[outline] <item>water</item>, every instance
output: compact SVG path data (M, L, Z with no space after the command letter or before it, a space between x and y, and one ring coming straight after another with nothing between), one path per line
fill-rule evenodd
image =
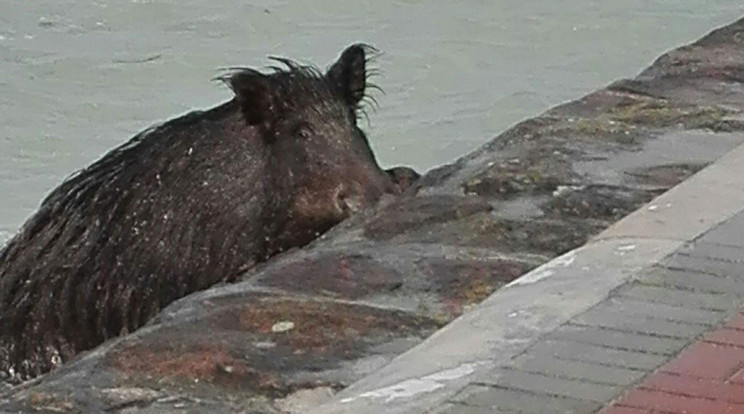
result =
M266 55L286 56L325 67L350 43L361 41L375 45L382 53L375 62L382 75L374 79L386 92L376 97L380 104L366 128L382 165L409 164L422 171L456 159L518 121L566 100L574 99L616 79L633 76L663 52L697 37L744 14L744 6L740 0L699 1L625 0L621 2L578 0L547 1L525 0L477 1L414 0L406 1L260 1L246 2L178 0L20 1L0 0L0 243L12 234L62 179L146 127L193 109L208 108L231 97L225 87L211 81L221 67L267 65Z

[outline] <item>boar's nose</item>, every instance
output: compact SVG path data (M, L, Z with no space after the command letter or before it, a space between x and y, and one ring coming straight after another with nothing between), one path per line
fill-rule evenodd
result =
M346 217L361 210L364 205L363 197L361 196L359 192L351 190L346 186L340 186L335 193L335 197L334 204L339 215Z

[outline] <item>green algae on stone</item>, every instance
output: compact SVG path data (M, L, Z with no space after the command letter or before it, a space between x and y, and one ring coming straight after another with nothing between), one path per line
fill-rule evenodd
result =
M643 131L674 127L686 129L706 129L718 132L727 132L744 130L744 119L734 117L739 113L719 106L707 106L684 104L678 104L668 100L642 97L624 101L602 113L589 117L569 118L555 125L556 135L568 137L573 133L575 138L590 137L628 144L638 143L640 139L648 138L648 133Z
M560 122L561 118L545 116L539 116L522 121L512 127L484 146L484 150L491 151L497 151L506 147L524 142L535 141L539 140L544 134L544 132L551 130L552 126Z
M617 121L625 123L657 128L663 128L678 125L688 129L700 128L720 122L730 112L720 107L714 106L678 105L666 100L655 99L653 100L644 100L631 104L619 106L609 112L607 116Z

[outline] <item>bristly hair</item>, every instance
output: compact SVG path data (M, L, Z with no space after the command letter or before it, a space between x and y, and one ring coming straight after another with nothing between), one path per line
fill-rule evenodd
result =
M378 49L368 44L364 44L360 43L359 46L362 47L365 53L365 69L366 82L365 92L363 97L356 109L358 115L363 115L369 127L370 123L369 118L366 108L370 108L375 113L379 105L377 100L371 93L372 90L376 91L384 95L385 93L383 89L377 84L370 82L370 79L380 76L381 73L374 63L382 54Z
M212 79L223 83L235 92L234 82L238 77L246 75L271 77L272 84L282 91L288 91L295 88L311 88L306 92L317 92L317 82L328 86L330 91L332 85L328 84L325 74L316 66L309 64L303 64L291 59L277 56L269 56L269 60L276 61L280 65L270 65L265 67L271 72L266 73L247 67L230 67L219 69L224 73ZM384 94L383 90L378 85L371 83L369 79L381 75L376 67L370 67L370 63L374 62L381 53L371 45L363 44L355 45L362 47L365 53L365 86L364 95L354 109L358 118L363 117L369 126L368 107L375 111L379 106L377 99L369 93L374 90Z

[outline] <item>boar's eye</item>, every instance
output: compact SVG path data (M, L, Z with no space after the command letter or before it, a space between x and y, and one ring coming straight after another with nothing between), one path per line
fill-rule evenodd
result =
M293 135L298 138L302 139L306 139L310 138L313 134L313 130L311 126L308 124L303 124L305 123L301 124L296 127Z

